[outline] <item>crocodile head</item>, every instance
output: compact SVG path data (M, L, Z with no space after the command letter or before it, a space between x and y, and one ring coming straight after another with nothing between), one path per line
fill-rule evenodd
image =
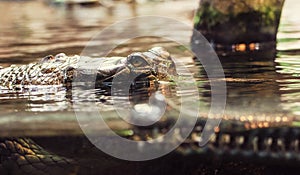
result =
M160 47L155 47L146 52L137 52L129 55L125 58L118 57L114 57L107 59L107 61L101 64L97 69L98 79L106 81L111 81L115 77L122 74L124 79L129 76L142 77L146 77L151 79L160 80L170 80L171 76L176 74L175 65L169 53L164 48ZM115 64L108 64L112 62Z
M146 52L139 52L131 54L126 57L117 57L95 58L89 58L85 61L80 60L84 58L77 55L69 57L62 53L55 56L46 56L39 62L26 65L18 66L13 65L7 68L0 69L0 86L10 89L21 89L25 86L30 85L36 86L37 85L62 85L73 80L75 75L76 76L83 74L88 74L86 70L80 68L82 63L87 63L87 66L98 65L96 69L97 79L101 82L108 82L118 75L130 75L134 74L139 76L148 77L157 80L168 80L170 76L175 74L175 67L169 53L163 47L155 47Z

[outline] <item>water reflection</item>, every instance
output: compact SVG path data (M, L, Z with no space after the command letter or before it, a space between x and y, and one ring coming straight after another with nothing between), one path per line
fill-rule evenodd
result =
M0 65L5 67L11 64L24 64L35 61L49 54L64 52L69 55L79 54L88 40L101 29L113 22L125 18L143 14L152 14L171 15L178 17L197 6L198 2L193 0L196 4L191 8L187 8L185 0L171 3L182 3L177 10L169 5L146 4L142 6L131 6L122 2L110 10L102 7L83 8L79 6L68 9L57 6L47 6L39 1L17 2L0 2L0 11L6 15L0 15ZM271 122L285 124L299 119L300 111L299 105L300 93L300 70L298 42L299 35L298 16L294 16L294 23L287 23L287 18L282 20L283 25L279 34L278 55L274 47L268 52L255 53L245 56L238 52L226 57L220 57L225 72L227 85L227 103L224 120L236 120L248 123L247 128L269 127ZM96 104L100 111L105 112L106 116L112 119L113 102L111 98L109 88L102 88L91 90L80 89L76 95L63 87L57 88L48 87L43 90L16 93L0 91L0 120L2 136L38 135L40 136L78 134L79 128L74 115L72 105L73 101L80 99L81 109L89 110L90 104ZM176 43L164 40L160 38L150 37L146 38L139 38L124 44L112 52L111 56L123 56L136 51L141 51L156 46L164 46L190 70L195 77L199 92L202 107L200 113L202 117L207 117L207 110L210 106L210 97L211 93L209 80L201 64L192 60L192 56L187 54L185 50ZM174 109L178 111L180 104L180 96L195 95L187 91L181 91L172 83L161 82L160 86L154 90L147 86L142 86L132 90L130 98L131 106L137 110L144 109L139 103L148 104L149 98L152 94L158 91L173 103L166 107L169 111ZM145 21L128 28L128 32L135 32L141 29L151 31L160 31L161 25L151 26ZM58 146L58 150L63 151L69 150L79 144L63 138L66 150ZM180 37L189 40L191 33L174 28L174 32ZM114 42L118 40L113 32L101 41L104 47L107 40ZM128 127L125 122L117 125L118 129ZM81 154L90 159L96 155L87 154ZM57 143L57 137L50 142ZM83 145L84 149L90 149ZM120 99L122 103L122 95ZM136 166L132 169L136 170Z
M300 53L299 44L300 33L299 32L299 13L297 9L299 9L299 4L294 0L289 0L285 2L285 3L282 15L281 25L280 26L278 36L278 47L277 45L278 52L276 60L276 71L280 74L281 78L276 80L279 85L281 97L281 104L284 109L290 111L299 119L300 112L299 103L300 82L299 79L300 72L299 70L300 66L299 57Z
M171 2L175 5L170 7L168 3L147 3L140 5L135 5L122 2L115 2L111 8L101 7L103 6L89 7L75 6L70 9L60 6L50 6L42 1L0 1L0 10L3 15L0 16L0 36L0 64L6 66L13 63L23 64L35 61L38 57L42 57L49 54L54 54L64 52L67 54L79 54L91 38L107 26L118 21L134 17L140 15L153 15L153 14L172 17L191 23L187 19L192 17L192 11L196 2L189 0L190 1ZM147 27L147 21L140 25ZM113 33L107 38L114 39ZM164 9L168 6L168 10Z
M232 59L227 57L221 57L220 59L222 63L225 74L227 87L227 100L224 118L247 122L251 122L266 121L270 122L275 120L277 116L281 117L285 116L287 112L282 109L279 88L279 84L277 81L279 75L276 71L276 65L273 60L272 56L269 61L253 61L247 56L239 56L239 60ZM209 104L210 91L208 82L206 82L199 88L204 90L202 95L208 98L204 99ZM202 68L197 75L197 77L203 79L204 73Z
M277 68L277 72L281 74L282 75L282 79L276 80L280 85L280 90L283 109L291 111L296 115L299 116L300 114L299 100L300 98L300 78L299 80L300 74L300 64L298 60L299 58L296 56L284 55L280 55L279 59L275 61L278 63Z
M0 2L0 10L7 15L0 16L1 25L0 30L0 64L4 67L13 64L24 64L33 62L49 54L64 52L68 55L79 54L89 39L101 29L116 21L138 15L158 14L177 18L192 24L190 16L192 10L199 4L195 1L178 1L171 3L180 4L180 8L175 6L167 9L170 5L166 3L157 3L138 5L131 5L124 3L117 3L111 8L99 7L91 7L87 8L78 6L68 9L62 6L49 6L39 1L29 1L27 2ZM282 23L279 30L277 50L273 44L269 51L253 52L246 56L239 52L223 57L221 52L220 57L225 72L228 92L227 96L228 100L225 118L241 120L275 120L279 121L297 119L300 114L299 103L300 94L299 77L300 73L298 39L300 38L299 31L298 16L290 13L286 16L287 11L283 10ZM65 111L71 111L72 95L67 91L56 91L52 89L43 91L18 93L0 92L2 116L6 116L7 113L19 114L25 111L38 112ZM185 65L195 76L199 89L201 102L206 109L210 107L210 85L201 64L193 62L192 56L187 56L178 44L159 38L150 37L141 38L121 44L118 49L114 50L110 56L123 56L135 51L140 51L155 46L163 46L169 48L171 53L182 61ZM124 33L137 32L141 30L150 31L156 31L160 33L166 32L160 24L149 26L147 21L140 21L139 23L129 27ZM95 92L86 92L81 95L94 94L100 99L98 104L102 110L107 110L111 104L108 91L103 89ZM176 92L176 88L162 83L160 91L176 99L183 92ZM116 42L122 38L116 38L113 32L97 43L104 47L107 41ZM173 32L181 38L190 39L191 33L175 27ZM294 117L285 117L290 115Z

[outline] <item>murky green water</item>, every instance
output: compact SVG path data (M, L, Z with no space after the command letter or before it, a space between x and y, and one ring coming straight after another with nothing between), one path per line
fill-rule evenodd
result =
M13 64L25 64L39 60L43 56L63 52L70 55L79 54L91 38L100 31L114 22L141 15L160 15L175 18L192 26L193 9L197 7L198 3L190 0L182 1L151 3L132 5L120 2L109 8L99 6L95 7L89 7L75 6L71 8L58 5L51 5L40 1L12 2L0 2L0 9L1 13L0 20L0 65L4 67ZM281 22L280 31L278 35L277 55L271 55L260 59L260 56L243 56L222 58L222 63L226 78L227 86L227 101L225 113L226 118L241 120L270 121L281 121L298 120L300 113L299 103L300 95L300 72L299 28L298 15L290 9L294 3L286 3ZM65 91L57 91L50 88L42 92L9 93L2 91L0 95L0 124L3 129L2 135L9 135L13 132L20 133L29 128L33 131L28 134L47 129L59 130L59 132L74 132L79 129L76 122L71 101ZM110 55L125 56L134 51L143 51L154 46L164 46L194 75L198 88L201 102L205 108L210 106L210 87L205 72L200 64L192 59L191 55L181 48L178 43L160 38L147 37L122 44ZM148 21L144 21L127 30L133 32L143 29L160 33L166 32L161 25L156 26L148 25ZM178 91L169 85L162 85L161 90L171 99L177 99ZM180 28L174 28L173 32L189 41L192 31L184 31ZM107 99L102 104L102 110L106 112L110 105L106 95L103 91L101 98ZM109 40L118 41L113 32L102 41L103 47ZM200 114L207 113L204 109ZM170 7L170 3L176 4Z

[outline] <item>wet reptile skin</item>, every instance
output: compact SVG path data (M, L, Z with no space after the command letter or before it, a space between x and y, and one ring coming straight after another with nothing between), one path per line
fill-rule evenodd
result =
M223 120L219 128L215 128L215 134L207 145L203 147L198 146L199 137L205 124L205 118L200 118L189 138L173 153L187 158L191 156L195 159L199 160L206 159L224 159L230 161L245 161L251 163L263 163L269 165L275 165L283 163L292 166L297 166L300 162L300 128L292 126L292 121L281 122L280 124L273 122L269 122L263 127L259 127L261 124L254 121L247 122L238 120ZM87 173L80 171L81 158L76 158L77 151L66 154L62 152L58 153L54 151L46 151L48 144L42 146L32 138L0 138L0 174L25 174L36 175L43 174L47 175L51 174L55 175L72 174L98 174L97 172L93 173ZM13 66L6 68L0 69L0 82L1 88L14 91L29 88L32 86L47 85L69 86L68 82L71 82L73 78L83 72L77 71L79 56L68 57L62 53L54 57L50 56L43 58L40 62L22 66ZM133 54L126 57L104 58L110 66L97 68L97 75L101 84L101 80L108 81L116 75L120 73L131 71L144 72L149 76L155 77L159 80L165 78L168 74L168 67L172 64L169 53L161 48L154 48L147 52ZM153 137L158 134L164 134L175 122L168 120L149 127L137 127L133 129L134 134L128 137L134 140L141 140ZM79 150L84 147L88 149L94 148L83 135L76 142ZM83 144L79 144L82 140Z
M205 147L198 147L198 138L205 121L199 120L195 129L189 138L174 151L170 155L185 161L192 160L204 164L208 162L222 162L229 165L232 162L243 163L242 167L236 168L232 167L230 171L241 171L245 168L250 175L248 165L269 166L284 166L290 169L298 166L300 162L299 146L300 134L300 128L283 127L261 128L249 130L242 130L238 123L227 121L223 122L220 126L220 131L215 133L215 135ZM58 146L59 151L52 148L48 148L48 144L58 143L59 138L54 137L45 144L34 137L35 142L28 138L1 138L0 143L1 165L0 174L28 174L37 175L42 174L46 175L83 174L98 174L96 171L87 173L84 166L87 166L86 160L92 166L101 166L102 160L111 159L96 148L83 136L75 138L69 137L61 138L63 147ZM172 122L167 121L148 128L134 128L134 135L128 138L135 139L152 138L152 135L159 133L163 134L167 128L171 127ZM46 148L52 151L47 151L40 146L40 142ZM122 166L127 165L128 162L122 162ZM169 164L175 159L171 158ZM233 128L239 128L236 132ZM82 158L83 154L88 158ZM123 174L121 173L112 173L115 174ZM110 162L115 162L115 159ZM47 140L47 138L42 139Z
M140 53L140 52L131 54L127 57L115 57L95 58L81 57L77 55L69 57L62 53L55 56L50 55L43 58L38 62L20 66L12 65L9 67L0 69L0 89L12 92L35 90L43 86L60 86L70 88L72 81L75 77L79 79L83 75L90 74L84 69L89 67L81 68L82 64L86 66L84 61L89 60L91 64L98 64L96 68L94 66L96 77L96 86L101 86L102 83L111 81L113 77L122 74L136 74L140 76L145 77L151 81L163 80L169 73L173 73L174 64L169 54L164 48L158 47L154 47L148 51ZM29 138L0 138L0 174L30 174L34 175L39 174L76 174L76 161L52 153L45 150ZM80 59L85 59L81 63Z
M81 57L77 55L69 57L62 53L55 56L50 55L45 57L38 62L20 66L12 65L9 67L0 69L0 89L19 90L48 85L68 86L67 82L72 82L75 76L89 74L89 72L84 70L96 64L97 66L92 68L97 77L98 80L103 81L107 80L119 74L123 73L128 74L133 73L151 75L157 79L162 79L169 75L167 71L171 70L170 67L174 66L169 53L163 48L159 47L155 47L146 52L140 53L134 53L126 57L95 58ZM87 59L88 64L84 63Z
M62 157L49 152L42 148L30 139L26 138L5 138L0 140L0 145L1 163L0 174L32 174L36 175L49 174L71 174L75 169L75 163L73 160Z

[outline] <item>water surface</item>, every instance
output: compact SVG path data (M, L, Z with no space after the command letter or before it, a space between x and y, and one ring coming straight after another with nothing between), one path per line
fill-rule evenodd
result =
M151 3L132 5L121 2L116 3L110 8L100 6L92 7L75 6L70 8L60 5L52 5L39 1L9 2L11 1L0 2L0 10L2 14L0 18L0 65L4 67L13 64L19 65L37 61L44 56L63 52L70 55L80 54L87 43L97 33L114 22L141 15L159 15L171 17L192 25L193 10L197 7L197 3L190 1L182 1ZM253 55L221 58L227 84L227 102L224 118L246 121L267 121L286 122L299 119L300 111L299 105L300 93L299 78L300 74L299 49L299 22L297 14L292 11L294 3L290 0L286 3L282 17L278 37L277 54L267 56ZM0 95L0 124L4 130L3 135L17 135L29 128L33 131L27 134L37 133L48 134L42 132L46 127L49 131L60 129L59 132L72 133L79 129L76 123L72 100L68 92L50 88L43 91L14 93L2 91ZM134 51L144 51L154 46L165 46L175 58L184 64L196 81L202 106L200 114L205 115L210 105L210 85L201 63L194 61L192 55L178 43L163 38L149 37L135 39L122 44L109 55L125 56ZM162 83L160 89L168 98L176 102L174 108L179 108L180 104L178 100L180 95L188 96L190 92L181 92L172 85ZM129 28L127 32L136 32L141 29L161 33L165 32L163 26L172 24L149 25L149 21L144 21ZM111 104L107 92L100 90L98 104L101 111L109 111ZM189 42L192 32L183 30L175 27L172 32ZM113 32L102 41L103 46L109 41L118 41ZM266 126L259 123L251 127L261 127ZM108 112L106 116L110 117L112 113Z

